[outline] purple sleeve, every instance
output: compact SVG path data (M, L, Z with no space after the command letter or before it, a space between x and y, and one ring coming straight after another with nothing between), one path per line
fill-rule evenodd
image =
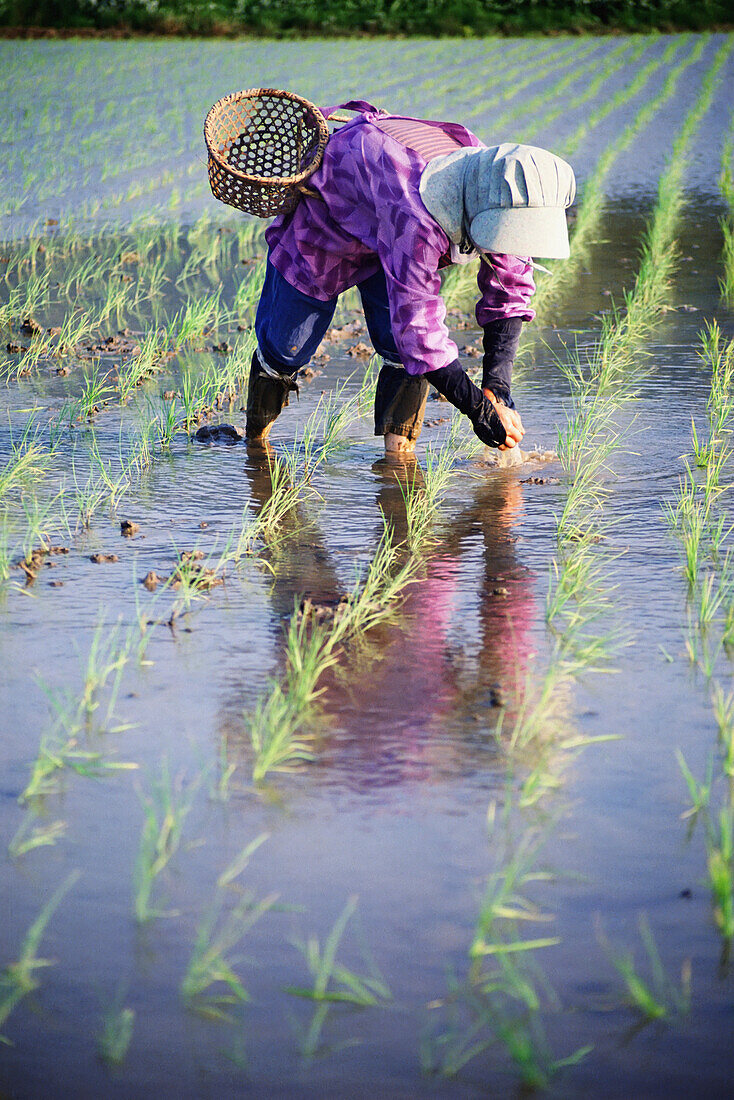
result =
M491 254L491 263L481 260L477 280L481 296L476 308L476 321L482 327L493 321L513 317L519 318L524 321L532 321L536 314L529 304L535 289L532 266L529 259L506 254Z
M392 142L386 151L383 136L372 127L363 127L363 158L366 164L377 164L377 170L369 173L369 184L376 214L376 250L385 273L393 333L406 373L417 376L444 367L458 358L458 350L445 325L446 306L441 296L441 281L438 273L439 261L448 247L448 239L438 224L429 216L419 197L418 184L422 163L416 155Z

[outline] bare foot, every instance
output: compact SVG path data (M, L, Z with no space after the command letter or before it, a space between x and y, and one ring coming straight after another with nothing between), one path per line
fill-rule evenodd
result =
M246 434L245 441L247 445L256 448L265 449L269 447L268 438L272 427L272 423L266 426L259 434Z
M413 456L415 449L415 441L409 439L403 436L387 432L384 436L385 452L386 456L394 457L405 456Z

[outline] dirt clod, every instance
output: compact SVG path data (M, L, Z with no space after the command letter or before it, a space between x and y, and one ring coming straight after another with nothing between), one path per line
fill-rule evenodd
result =
M119 562L119 557L115 554L96 553L90 556L89 560L96 564Z
M163 580L153 571L149 571L142 583L148 591L155 591L158 585Z
M504 707L506 704L506 698L504 690L499 686L495 686L490 689L490 706L495 707Z
M371 357L372 353L370 346L363 342L359 342L347 350L347 355L354 358L367 359Z
M64 582L60 580L53 580L48 582L48 586L51 587L58 588L63 586Z
M133 536L140 531L140 525L131 520L122 520L120 526L122 536L128 538Z
M298 609L298 621L304 620L316 623L330 622L335 621L342 615L348 602L348 598L345 594L337 599L316 602L309 597L304 597Z
M219 424L210 426L206 425L198 429L194 435L194 440L202 443L232 445L240 442L243 438L239 431L231 424Z

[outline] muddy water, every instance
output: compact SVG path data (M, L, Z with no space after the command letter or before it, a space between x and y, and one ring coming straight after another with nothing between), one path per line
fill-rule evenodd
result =
M730 1095L733 980L712 920L701 829L690 834L681 816L689 804L674 752L680 748L695 775L702 776L716 736L706 685L685 654L686 593L678 554L660 507L676 490L693 415L702 421L709 384L694 352L702 319L716 315L731 334L732 316L718 306L718 208L694 195L681 231L681 269L665 316L649 346L651 370L621 422L630 430L611 464L608 516L617 522L599 552L614 603L599 629L619 629L625 641L608 674L589 672L561 704L569 727L584 736L619 738L586 748L535 812L502 814L508 779L496 727L502 704L510 725L526 677L539 679L552 643L544 621L544 603L565 485L559 463L535 460L505 471L463 458L442 510L437 545L395 617L349 651L325 681L313 764L253 789L246 718L282 667L282 627L300 596L332 601L350 586L377 546L384 514L405 533L400 471L385 462L367 419L356 423L298 511L291 536L265 564L250 560L169 624L173 595L148 593L139 582L151 570L167 576L182 549L218 553L248 502L254 509L268 497L264 459L241 446L204 448L179 437L130 490L116 515L97 514L88 533L65 537L69 550L26 591L8 590L0 607L1 835L8 844L27 813L18 803L41 738L53 725L46 689L77 695L99 617L107 635L153 618L145 666L126 666L112 719L94 718L83 745L139 768L96 779L69 773L40 808L47 821L65 821L65 837L15 860L2 856L0 959L16 959L24 933L57 886L74 870L82 874L52 917L38 953L55 961L1 1029L14 1045L1 1048L0 1086L9 1096L465 1096L518 1095L517 1073L498 1041L449 1078L421 1073L420 1046L454 1020L447 975L462 981L486 882L532 834L545 840L539 863L552 878L525 889L553 918L526 933L560 940L533 955L551 1060L591 1044L591 1052L552 1086L565 1097ZM278 906L257 922L232 955L251 1000L215 1020L185 1009L178 991L199 926L215 900L217 878L246 844L267 833L240 881L257 898L278 894ZM629 284L644 209L611 206L578 285L542 335L551 347L594 341L600 311ZM315 1058L298 1051L314 1005L284 991L312 982L293 940L325 938L352 895L359 908L338 949L338 960L362 975L376 966L393 994L387 1005L362 1009L335 1003L326 1020ZM140 796L165 765L192 799L179 850L155 887L154 902L168 913L140 929L133 919L132 871L144 820ZM603 941L635 953L641 973L649 973L636 922L646 913L666 971L674 981L690 959L693 994L690 1014L645 1026L628 1006ZM552 451L564 413L568 386L543 349L515 388L530 450ZM336 352L273 430L275 448L290 443L321 396L356 365ZM95 1051L103 1010L116 996L136 1013L128 1059L116 1070L105 1069ZM13 383L5 395L16 425L40 393L37 379ZM97 436L104 457L118 453L120 417L112 410L98 417ZM223 742L235 769L225 801L213 797ZM64 443L55 476L86 455L84 438ZM447 431L441 422L425 430L417 459ZM458 1000L455 1024L469 1033L472 1012ZM120 537L121 518L141 525L133 539ZM722 654L717 675L727 685L731 668ZM445 417L445 405L430 403L429 420ZM116 562L92 564L94 553L116 554ZM487 808L501 808L490 836ZM223 903L228 910L240 895L230 887ZM238 407L223 417L243 425ZM360 385L359 367L344 394Z

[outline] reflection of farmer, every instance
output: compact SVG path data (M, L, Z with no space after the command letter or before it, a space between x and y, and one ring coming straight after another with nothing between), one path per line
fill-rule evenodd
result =
M269 249L266 277L256 319L258 350L253 360L247 407L248 440L263 440L295 386L295 372L311 358L330 324L339 294L353 285L358 287L372 344L385 361L377 381L375 429L389 451L412 450L420 433L429 382L469 419L482 442L508 449L518 443L525 432L511 397L511 373L522 324L535 316L529 304L534 288L530 256L561 257L569 255L565 211L574 199L575 181L570 166L544 149L508 144L485 148L464 126L391 116L360 101L345 105L361 112L329 138L322 164L308 182L318 195L303 197L293 212L275 220L266 233ZM463 261L481 255L477 320L485 332L482 391L468 379L445 325L439 269Z

